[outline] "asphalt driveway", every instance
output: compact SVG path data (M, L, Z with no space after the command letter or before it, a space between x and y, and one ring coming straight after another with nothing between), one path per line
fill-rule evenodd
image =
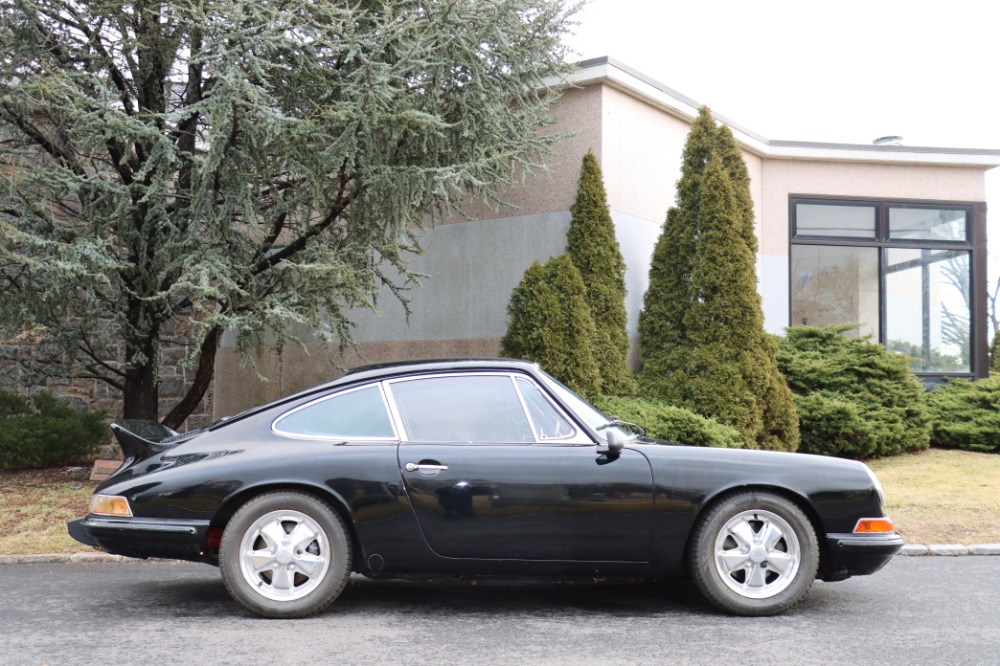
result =
M878 575L832 584L817 583L801 607L781 617L749 619L725 616L709 607L689 584L542 584L373 582L357 578L333 608L318 617L301 620L264 620L249 615L230 600L215 569L207 565L160 563L18 564L0 565L2 663L7 665L72 664L346 664L511 665L560 664L741 664L766 666L816 664L930 665L1000 663L1000 557L907 557L899 556Z

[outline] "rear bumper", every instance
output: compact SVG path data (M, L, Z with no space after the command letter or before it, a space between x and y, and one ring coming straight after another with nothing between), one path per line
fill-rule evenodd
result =
M141 518L117 518L90 515L68 523L68 532L75 540L109 553L143 559L151 557L172 559L201 560L204 540L209 528L209 521L187 521Z
M838 581L853 576L872 574L883 568L902 547L906 543L899 534L894 532L889 534L827 534L828 561L820 577L826 581Z

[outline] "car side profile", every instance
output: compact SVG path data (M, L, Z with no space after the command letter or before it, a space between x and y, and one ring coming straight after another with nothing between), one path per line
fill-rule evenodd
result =
M883 493L871 469L859 462L801 454L692 447L645 438L632 426L602 414L532 363L502 359L433 361L365 367L336 380L221 421L203 430L177 434L149 421L111 424L126 458L122 467L95 490L88 515L69 524L70 534L79 541L113 554L199 561L219 566L228 591L245 608L266 617L300 617L320 612L334 602L354 572L371 577L426 575L691 578L711 604L741 615L769 615L788 610L804 597L815 579L835 581L880 570L904 544L883 512Z

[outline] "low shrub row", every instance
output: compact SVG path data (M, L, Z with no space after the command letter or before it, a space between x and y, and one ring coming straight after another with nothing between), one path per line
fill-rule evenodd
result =
M845 337L854 329L850 326L788 328L784 338L778 338L778 364L795 397L801 437L798 451L818 454L861 459L887 456L934 447L1000 453L1000 375L977 381L950 379L934 390L926 390L910 368L909 357L889 351L865 337ZM601 411L641 425L650 437L698 446L735 447L745 446L741 433L734 428L656 399L601 396L593 401Z
M603 396L595 400L594 405L608 416L616 416L626 421L638 424L645 430L647 436L657 439L691 445L730 448L739 448L743 442L741 433L734 428L696 414L688 410L671 406L660 401L641 398Z
M926 402L932 416L931 444L936 447L960 449L981 452L1000 453L1000 374L989 378L976 381L953 379L936 389L928 392Z
M78 412L49 393L40 393L30 398L7 392L0 392L0 469L41 467L90 459L108 432L105 412L85 413Z
M854 326L846 325L821 328L803 326L786 329L786 337L779 338L778 364L794 395L801 433L800 451L841 457L862 458L892 455L929 448L931 415L924 403L924 386L910 369L908 357L890 352L865 337L844 337Z

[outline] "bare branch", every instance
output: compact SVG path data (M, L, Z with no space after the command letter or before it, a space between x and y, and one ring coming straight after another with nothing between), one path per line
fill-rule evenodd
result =
M99 357L93 347L85 331L80 327L81 343L77 349L91 359L93 363L87 367L99 367L117 376L124 378L126 375L124 372L113 367Z

